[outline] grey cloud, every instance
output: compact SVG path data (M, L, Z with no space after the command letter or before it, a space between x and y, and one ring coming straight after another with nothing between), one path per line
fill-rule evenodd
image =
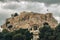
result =
M7 9L13 9L11 10L16 9L20 7L19 4L13 3L9 3L3 6L2 7L2 8Z
M43 2L49 4L60 3L60 0L33 0L39 2Z
M5 13L5 15L2 11L0 14L0 25L1 25L5 22L6 18L10 17L8 15L8 14Z
M60 7L59 5L52 6L51 8L51 5L47 7L47 5L46 7L44 3L34 2L28 2L22 1L25 3L19 2L15 2L11 3L11 2L5 4L7 5L2 6L2 8L7 9L18 11L21 12L19 11L24 11L24 10L28 11L39 12L46 12L47 10L48 8L49 10L49 11L53 13L55 17L56 16L60 16L60 11L59 13ZM53 5L54 5L54 4L53 3Z
M5 2L5 0L0 0L1 2Z
M44 3L36 2L30 2L22 1L25 3L20 2L16 2L10 3L12 2L6 3L7 4L1 7L4 9L8 9L18 11L23 11L23 10L36 12L46 12L47 10L48 8L50 12L51 12L56 16L60 16L60 10L59 12L60 8L60 5L56 5L51 7L51 5L47 7L47 5L46 7ZM53 5L54 5L54 4L53 3Z
M0 0L2 2L6 2L13 1L17 1L18 2L20 0Z
M43 10L45 6L45 4L44 3L34 2L29 2L21 1L23 2L18 2L20 3L16 2L10 3L12 2L7 3L3 6L2 7L2 8L7 9L19 11L23 10L27 10L36 12L41 12L41 10ZM39 6L39 7L38 8L38 6ZM39 11L37 11L37 10L38 10Z
M37 2L42 2L48 4L60 3L60 0L0 0L0 1L4 2L15 1L17 2L22 1L26 1Z
M4 23L7 17L8 18L9 18L12 12L12 11L0 8L0 25L4 24ZM14 11L13 10L13 12L14 12Z
M57 12L52 13L55 15L53 16L59 16L60 18L60 13L56 11Z
M0 14L1 16L0 16L0 22L2 22L0 24L4 22L4 21L7 17L9 17L11 13L10 12L15 12L16 11L20 12L20 11L24 11L25 10L25 11L42 12L43 13L44 12L45 13L47 11L48 8L50 12L52 12L54 14L54 16L58 16L59 17L60 16L60 11L59 10L60 10L60 7L59 7L60 5L53 6L51 7L51 6L48 6L48 7L47 6L46 7L44 3L40 3L40 2L26 2L26 1L22 1L22 2L16 2L15 1L13 3L12 2L9 2L9 3L8 2L6 4L5 3L3 3L4 5L1 6L2 9L0 9ZM10 14L7 13L10 13ZM4 9L2 10L2 9ZM5 11L5 10L7 10ZM17 1L17 0L16 0ZM53 4L54 5L54 4ZM9 10L8 9L9 9ZM4 10L4 11L3 10ZM11 10L11 11L10 11ZM10 12L9 12L10 11Z

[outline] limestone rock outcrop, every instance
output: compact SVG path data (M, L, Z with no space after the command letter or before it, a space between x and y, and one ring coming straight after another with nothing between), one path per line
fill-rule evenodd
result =
M26 29L27 28L28 29L35 25L39 26L38 27L38 28L42 27L44 22L46 22L52 27L50 28L55 28L56 27L58 23L56 19L53 17L52 13L48 13L44 14L40 13L28 12L24 12L26 11L22 12L21 11L20 15L14 16L6 19L6 21L2 26L2 28L10 30L16 30L20 28Z

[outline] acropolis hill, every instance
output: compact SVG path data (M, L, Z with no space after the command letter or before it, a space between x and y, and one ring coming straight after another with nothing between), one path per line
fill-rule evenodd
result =
M51 28L55 28L56 27L58 23L54 17L53 17L52 13L48 13L44 14L40 13L28 12L24 12L26 11L22 12L21 11L20 15L15 16L13 15L9 18L6 19L6 21L2 26L3 29L14 30L21 28L25 29L29 29L33 27L33 26L37 26L38 28L43 27L43 23L45 23L45 22L49 24L51 27Z

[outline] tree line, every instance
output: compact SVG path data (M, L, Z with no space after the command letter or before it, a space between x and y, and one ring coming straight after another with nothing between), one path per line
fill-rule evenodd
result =
M59 25L55 27L57 28L53 29L48 25L46 25L42 28L40 28L39 39L40 40L60 40L60 24L57 24Z
M9 32L9 31L5 29L1 32L0 33L0 40L31 40L32 36L32 33L29 32L28 29L24 29L14 30L13 32Z
M1 32L0 33L0 40L31 40L33 37L33 33L31 33L27 30L29 29L22 29L20 28L19 30L15 30L12 32L10 32L6 29L5 29ZM39 29L39 33L40 31L39 35L39 39L37 40L60 40L60 24L58 24L55 29L52 29L49 25L45 25Z

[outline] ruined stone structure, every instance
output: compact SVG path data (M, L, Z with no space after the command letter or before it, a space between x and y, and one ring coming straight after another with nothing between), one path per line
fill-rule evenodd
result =
M20 15L14 16L6 19L5 25L4 23L2 26L2 28L7 29L12 31L13 30L21 28L25 29L28 28L28 29L34 26L37 26L37 30L38 29L43 26L43 23L46 22L52 27L50 28L55 28L58 23L56 20L56 18L55 20L52 14L53 13L48 13L44 14L40 13L28 12L24 12L26 11L22 12L21 11Z

